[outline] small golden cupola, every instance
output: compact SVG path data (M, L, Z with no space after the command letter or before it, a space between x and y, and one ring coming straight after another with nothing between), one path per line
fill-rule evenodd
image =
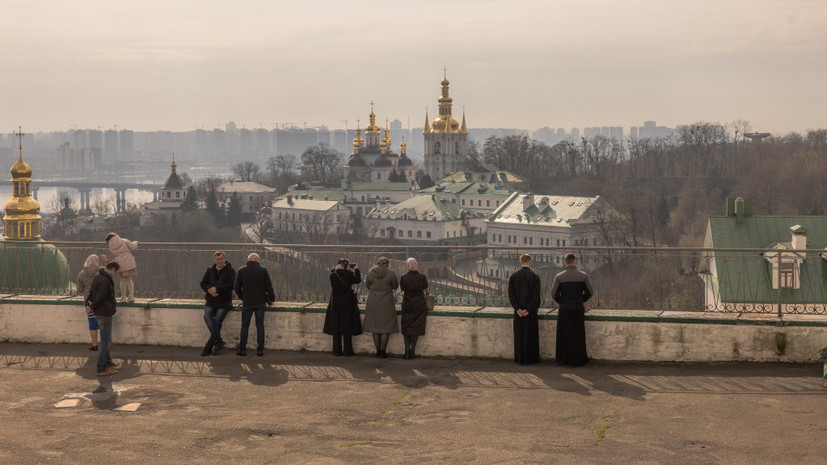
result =
M361 136L361 129L359 126L359 121L357 120L356 136L353 140L353 154L356 155L358 154L360 149L364 144L364 140Z
M453 133L460 132L460 124L452 116L452 99L449 94L449 85L450 83L447 78L447 71L444 71L444 77L441 83L441 95L438 100L439 116L433 123L433 132Z
M5 239L36 239L40 237L40 205L32 196L31 192L32 170L29 164L24 161L22 155L22 128L19 128L18 136L20 141L19 146L19 160L10 168L12 187L12 198L7 201L4 208Z

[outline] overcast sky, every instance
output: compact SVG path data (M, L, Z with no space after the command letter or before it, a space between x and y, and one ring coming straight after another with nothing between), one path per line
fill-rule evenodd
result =
M723 122L746 118L756 130L779 132L827 127L827 1L819 0L479 0L467 1L433 0L361 2L334 0L191 1L185 0L97 1L42 0L34 2L1 2L0 39L2 46L0 130L7 133L21 124L27 132L116 126L137 130L215 128L231 120L249 128L287 123L310 126L353 127L358 117L365 123L373 99L378 120L398 118L420 128L427 108L434 116L443 66L447 67L456 114L465 109L469 127L501 127L535 129L540 127L631 126L650 119L669 126L701 120Z

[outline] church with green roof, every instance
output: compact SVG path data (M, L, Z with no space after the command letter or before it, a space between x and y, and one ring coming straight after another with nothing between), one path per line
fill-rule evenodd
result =
M22 149L22 131L17 133L20 140L18 161L11 167L12 198L5 203L3 221L4 233L0 243L0 292L20 294L67 294L73 292L74 286L70 276L70 269L65 255L54 245L46 243L40 236L40 205L31 195L32 170L30 165L23 160Z

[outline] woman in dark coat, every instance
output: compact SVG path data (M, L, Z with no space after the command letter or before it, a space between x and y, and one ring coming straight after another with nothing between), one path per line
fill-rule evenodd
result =
M333 336L333 355L338 356L342 355L349 356L354 355L351 336L361 334L361 324L356 296L352 289L352 285L361 283L361 274L358 265L349 263L348 259L342 258L331 272L330 277L332 292L326 314L323 332Z
M405 345L405 359L415 359L415 349L418 337L425 334L426 320L426 314L427 310L424 291L428 288L428 282L426 276L418 272L418 262L413 258L407 258L406 263L406 273L400 277L400 288L403 292L403 299L401 309L401 324Z

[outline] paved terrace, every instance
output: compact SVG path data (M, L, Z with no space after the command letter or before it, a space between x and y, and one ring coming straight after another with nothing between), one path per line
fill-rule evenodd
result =
M512 464L823 464L827 453L825 405L827 390L822 384L821 364L731 363L723 364L597 363L573 369L547 362L525 368L503 360L468 358L377 359L367 356L337 358L325 353L267 351L264 357L237 357L229 351L214 357L199 357L200 348L121 345L116 338L112 355L124 365L119 374L105 378L95 377L94 356L83 344L0 344L0 464L270 463L275 464Z

